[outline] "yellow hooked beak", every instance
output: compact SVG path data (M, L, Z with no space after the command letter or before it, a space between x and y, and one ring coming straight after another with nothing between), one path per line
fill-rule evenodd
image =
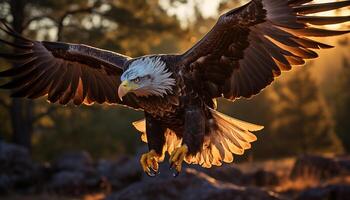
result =
M122 99L123 101L123 97L130 92L138 88L139 86L136 84L132 82L129 82L128 80L124 80L126 81L123 81L120 85L118 89L118 95L121 101Z

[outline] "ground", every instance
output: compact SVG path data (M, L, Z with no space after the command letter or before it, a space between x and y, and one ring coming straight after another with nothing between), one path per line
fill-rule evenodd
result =
M64 154L55 159L52 163L40 163L31 160L28 153L23 149L14 145L0 143L0 198L8 200L71 200L75 199L90 200L102 200L133 199L138 198L138 200L159 199L169 200L174 199L204 200L214 198L218 200L235 199L280 200L289 199L302 200L306 199L321 200L325 199L342 200L350 195L350 157L346 156L329 157L325 156L306 155L294 158L256 162L247 162L239 164L230 164L210 169L204 169L197 166L185 166L180 176L176 178L172 177L168 161L160 165L159 173L154 179L145 175L139 163L139 157L122 156L115 160L93 160L87 152L73 152Z

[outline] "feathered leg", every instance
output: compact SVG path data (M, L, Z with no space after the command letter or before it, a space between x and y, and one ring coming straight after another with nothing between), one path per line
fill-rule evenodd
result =
M153 177L158 173L159 165L158 163L162 161L164 158L163 151L163 147L165 143L165 136L164 134L166 129L162 127L160 122L151 116L147 114L146 115L146 128L148 145L149 149L149 152L142 155L141 158L140 162L143 169L146 174L152 177Z
M171 169L175 169L174 176L176 176L180 173L182 168L182 164L186 156L191 155L196 155L201 149L203 144L205 132L205 116L203 112L200 107L195 106L191 106L186 109L185 116L185 127L183 135L183 143L181 147L175 149L172 153L170 157L170 163Z

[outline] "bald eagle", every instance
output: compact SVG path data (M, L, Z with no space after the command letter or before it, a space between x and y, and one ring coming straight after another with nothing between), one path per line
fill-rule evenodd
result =
M232 10L222 15L209 33L189 50L182 54L164 55L150 55L134 58L80 44L30 40L18 34L7 23L2 23L1 30L16 39L16 43L0 39L1 43L17 48L15 53L1 53L0 57L18 63L19 67L12 68L0 73L0 77L9 77L13 79L0 88L13 90L12 97L26 97L32 100L46 95L49 102L65 105L71 102L76 105L97 103L117 104L144 111L145 119L134 123L135 128L142 133L142 140L148 143L149 152L143 154L140 160L143 169L149 176L155 176L158 171L158 164L164 160L165 151L169 153L171 166L176 176L180 173L183 161L209 168L214 165L219 167L224 162L229 163L233 161L233 155L242 155L257 138L251 132L260 130L264 127L232 118L216 111L216 99L222 97L233 101L241 97L250 98L272 83L284 71L288 71L295 65L303 65L306 60L318 57L317 53L311 49L327 49L333 47L311 39L308 37L324 37L344 34L350 31L330 30L315 27L314 25L324 25L349 22L350 16L316 16L312 14L350 6L350 0L318 4L310 0L253 0L243 6Z

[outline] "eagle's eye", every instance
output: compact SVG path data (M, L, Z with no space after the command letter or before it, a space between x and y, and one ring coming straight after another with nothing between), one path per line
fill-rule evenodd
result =
M135 83L139 83L140 82L140 78L138 77L134 79L133 82Z

